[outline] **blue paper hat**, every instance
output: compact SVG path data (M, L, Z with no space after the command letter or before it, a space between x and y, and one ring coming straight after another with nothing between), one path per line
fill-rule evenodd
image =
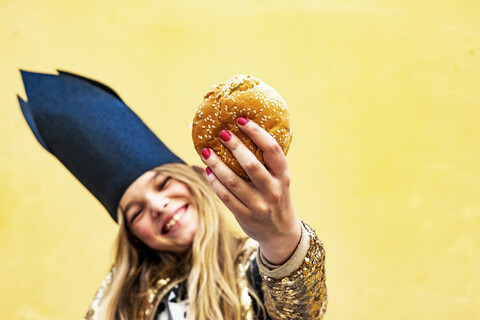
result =
M120 98L112 89L96 81L60 70L58 75L36 73L21 71L28 102L18 97L22 112L33 133L42 146L60 160L66 168L100 201L115 221L117 221L117 208L121 197L130 184L143 173L157 166L167 163L185 163L169 150L142 121Z

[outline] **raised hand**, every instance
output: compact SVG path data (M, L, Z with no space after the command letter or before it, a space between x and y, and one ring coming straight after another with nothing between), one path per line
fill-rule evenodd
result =
M253 154L235 135L228 131L222 131L220 135L221 141L233 154L250 178L251 182L244 180L227 167L211 149L207 148L202 150L202 158L207 167L207 178L217 195L235 216L239 224L247 235L259 242L261 252L266 259L273 264L280 264L286 261L294 251L300 239L301 233L301 225L295 214L290 194L290 177L285 156L281 148L272 136L254 122L241 117L237 122L240 129L252 139L262 152L266 167Z

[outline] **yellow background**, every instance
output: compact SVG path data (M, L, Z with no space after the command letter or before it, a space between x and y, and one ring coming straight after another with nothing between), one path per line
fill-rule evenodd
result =
M96 0L68 1L0 0L0 269L0 319L80 319L109 266L116 226L96 200L50 155L38 145L20 113L15 93L25 96L18 68L51 73L58 67L98 79L114 88L122 97L172 149L190 163L200 163L190 142L189 125L196 107L211 85L237 74L251 73L274 87L288 102L294 126L294 139L288 157L292 178L292 190L298 215L313 225L326 245L329 298L328 319L480 319L480 2L476 0L394 0L226 1Z

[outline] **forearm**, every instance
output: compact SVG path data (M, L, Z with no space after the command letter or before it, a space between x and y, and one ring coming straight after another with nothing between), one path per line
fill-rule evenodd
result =
M262 277L264 292L265 306L272 319L322 319L326 310L327 302L327 293L325 277L325 254L323 246L312 229L305 224L300 242L297 249L287 262L280 267L272 269L268 267L268 262L263 261L260 253L258 258L259 270Z

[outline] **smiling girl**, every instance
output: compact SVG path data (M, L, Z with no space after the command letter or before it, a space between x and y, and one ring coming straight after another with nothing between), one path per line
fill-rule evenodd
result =
M327 303L323 246L312 229L296 217L290 195L290 178L285 157L272 137L254 122L244 118L238 119L237 125L263 151L268 171L233 133L224 131L220 136L221 141L235 156L250 178L249 183L231 171L210 148L202 150L202 160L208 166L203 174L185 163L168 149L122 101L113 90L96 81L66 72L55 75L22 72L29 102L19 99L24 115L37 140L69 169L105 207L119 226L114 262L84 319L125 319L322 319ZM226 223L218 198L224 203L248 237L235 234Z

